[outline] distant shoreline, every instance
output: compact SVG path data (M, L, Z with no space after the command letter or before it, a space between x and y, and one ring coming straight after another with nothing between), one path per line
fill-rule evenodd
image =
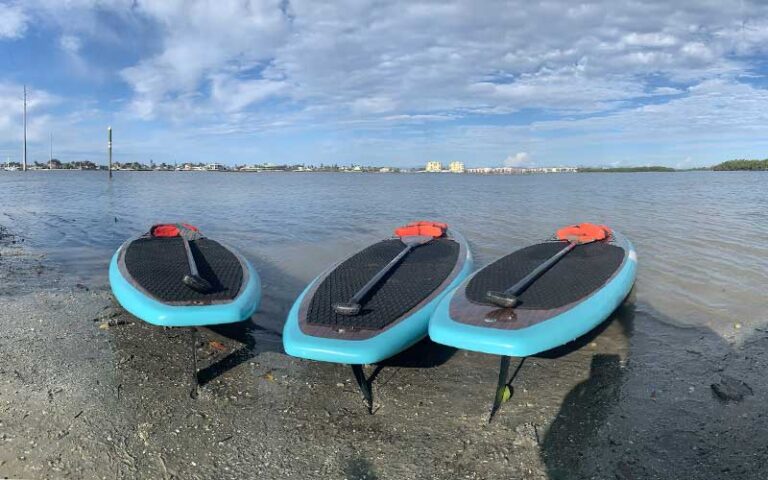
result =
M498 173L454 173L442 175L435 173L431 173L426 176L446 176L499 177L544 176L579 175L585 174L642 173L667 173L672 174L692 172L709 172L713 173L732 172L762 172L766 170L715 170L711 168L704 169L673 170L645 170L607 169L603 170L597 169L565 173L524 173L520 174ZM182 174L208 174L212 173L221 174L310 174L345 175L361 174L366 175L416 175L422 172L399 173L395 172L386 173L372 172L346 172L342 171L330 172L326 171L310 172L278 171L262 171L258 172L248 171L175 171L131 170L115 170L112 175L129 174L149 174L153 173ZM52 170L31 170L32 173L45 172L61 172L106 174L108 170L97 170L56 169ZM7 173L24 173L19 170ZM5 173L1 168L0 175Z
M708 167L686 168L679 169L660 165L595 167L583 166L578 167L560 166L552 167L518 166L478 167L466 168L462 162L452 162L449 169L443 169L440 162L427 162L426 168L413 167L365 166L358 164L343 165L335 164L275 164L267 162L249 165L234 165L230 166L219 163L164 163L119 162L109 163L113 172L136 171L162 171L166 172L193 171L208 171L238 173L254 173L277 172L306 173L401 173L501 175L516 175L564 173L624 173L710 171L768 171L768 159L758 160L737 159L727 161ZM32 171L72 170L77 171L109 171L109 167L86 160L82 161L62 162L56 158L46 163L35 162L26 169ZM13 171L20 171L22 166L19 162L6 162L4 167L0 163L0 170Z
M768 171L768 159L765 160L731 160L709 167L682 169L660 166L620 167L575 167L565 171L538 171L548 169L541 169L526 171L512 171L508 168L482 169L485 171L474 171L452 172L447 171L435 172L430 172L413 168L373 167L352 167L318 168L302 166L284 166L268 168L244 168L220 166L216 169L199 168L189 169L179 169L167 166L153 168L149 166L142 165L132 168L112 168L113 172L121 173L146 172L168 172L177 173L182 172L253 173L327 173L358 174L362 173L389 174L434 174L495 176L544 175L576 173L674 173L696 171L710 171L714 172L729 171ZM88 168L42 168L38 166L30 167L27 171L67 171L108 172L107 166L91 164ZM0 171L6 171L17 172L22 171L19 165L12 164L5 168L0 167Z

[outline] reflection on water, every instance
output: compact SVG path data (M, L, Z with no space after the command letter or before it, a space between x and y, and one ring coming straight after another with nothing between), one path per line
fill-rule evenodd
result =
M307 282L331 262L376 239L388 235L394 226L409 220L425 218L444 220L467 235L479 267L501 255L550 235L560 225L582 221L606 223L627 234L636 245L640 258L637 288L637 309L647 304L676 321L703 325L726 337L749 333L752 326L766 323L764 289L768 282L768 194L766 173L578 174L520 176L337 174L122 173L118 172L110 184L104 172L1 172L0 177L0 224L27 238L31 245L44 251L69 274L97 286L107 284L106 272L110 254L129 236L144 232L152 222L185 220L200 226L206 234L226 239L266 271L263 279L275 298L290 301Z

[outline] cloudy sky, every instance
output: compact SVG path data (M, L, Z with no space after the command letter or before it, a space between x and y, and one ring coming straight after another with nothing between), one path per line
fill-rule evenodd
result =
M530 2L460 1L284 1L0 0L0 156L20 159L22 87L28 87L30 160L47 160L49 135L54 134L54 155L64 160L88 159L103 163L106 126L114 126L117 160L192 161L390 164L415 167L429 160L463 160L468 166L503 165L667 165L681 167L707 165L733 158L768 158L768 7L755 2L683 1Z

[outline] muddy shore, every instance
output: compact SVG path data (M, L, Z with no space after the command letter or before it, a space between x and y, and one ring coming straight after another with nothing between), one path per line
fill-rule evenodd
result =
M294 359L280 352L279 330L291 300L269 286L281 280L280 273L260 264L266 292L262 310L249 321L222 329L201 329L197 345L202 386L196 399L190 398L191 338L187 330L155 328L134 318L116 306L106 286L74 284L42 255L29 252L21 238L0 231L0 441L0 478L282 478L411 479L419 478L508 479L768 479L768 417L765 412L768 330L759 329L738 347L708 329L685 327L630 298L597 332L573 345L525 361L512 382L513 394L490 425L487 421L499 364L496 357L440 347L426 341L383 365L366 368L374 375L375 415L369 415L347 367Z

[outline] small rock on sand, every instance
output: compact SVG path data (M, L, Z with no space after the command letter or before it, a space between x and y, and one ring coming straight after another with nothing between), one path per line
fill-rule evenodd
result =
M727 401L739 401L743 400L745 396L753 395L753 391L751 387L741 380L722 374L718 382L712 384L711 387L716 396L722 400Z

